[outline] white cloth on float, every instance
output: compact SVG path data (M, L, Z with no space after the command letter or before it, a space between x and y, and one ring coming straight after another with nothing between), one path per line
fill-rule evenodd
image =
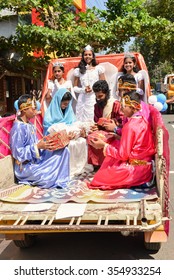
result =
M79 175L85 172L88 173L93 171L93 167L92 165L87 163L88 161L88 146L86 140L86 138L80 137L81 131L81 129L85 129L86 133L88 134L90 127L93 123L94 122L81 122L77 121L70 125L64 124L66 123L61 123L53 124L53 125L49 127L48 131L49 133L56 132L66 129L67 133L72 132L74 132L75 136L75 138L71 140L68 146L68 148L70 152L70 178L72 179L74 176Z

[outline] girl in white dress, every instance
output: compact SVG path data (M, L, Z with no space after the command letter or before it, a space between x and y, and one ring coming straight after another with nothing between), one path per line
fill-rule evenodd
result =
M52 79L48 80L47 93L46 91L44 106L45 112L48 107L53 97L57 91L61 88L65 88L71 92L72 96L76 99L73 88L71 80L65 80L63 76L64 74L64 66L62 63L56 62L53 65L53 75Z
M144 92L144 79L142 74L140 73L142 72L138 72L136 66L136 59L134 55L130 53L126 54L125 54L124 58L124 62L122 70L123 72L123 74L130 74L134 76L136 83L138 88L142 89Z
M122 71L117 73L111 77L112 83L115 84L112 89L113 93L113 95L118 101L120 98L118 88L119 90L119 85L118 81L121 76L125 74L133 75L136 82L136 86L142 96L143 101L147 103L146 89L148 81L149 80L147 72L144 70L142 70L138 71L137 67L136 56L135 58L134 54L128 53L124 55L123 65L121 70Z
M77 68L75 68L74 73L74 92L78 93L78 98L76 108L76 117L78 121L93 121L94 119L94 105L96 102L95 94L92 89L93 84L97 81L100 80L105 80L104 69L100 64L98 66L97 64L94 53L92 47L88 45L89 46L86 46L82 54L82 58Z

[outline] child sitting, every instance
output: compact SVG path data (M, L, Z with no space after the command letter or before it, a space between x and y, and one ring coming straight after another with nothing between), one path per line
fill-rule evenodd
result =
M125 188L129 188L133 186L137 186L149 182L152 178L152 160L155 154L155 149L152 134L151 128L149 122L142 115L140 101L140 96L135 92L137 91L133 91L128 95L124 96L121 101L121 105L124 116L128 118L128 120L125 124L122 129L122 135L120 140L120 144L118 149L111 144L106 144L103 140L99 139L95 139L91 140L91 145L97 149L103 149L105 157L104 161L102 165L95 175L92 181L89 185L89 188L97 188L105 190L114 189Z
M10 144L12 155L15 160L14 169L15 175L17 179L20 184L27 184L44 188L53 188L57 187L64 188L66 187L69 180L69 152L67 148L64 148L59 150L53 151L53 145L52 141L45 141L44 138L38 141L34 125L29 121L37 114L35 102L31 99L30 95L22 95L18 100L18 107L20 114L14 123L10 133Z

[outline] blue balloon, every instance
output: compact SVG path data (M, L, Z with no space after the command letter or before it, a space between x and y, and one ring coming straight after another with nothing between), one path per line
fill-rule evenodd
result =
M163 105L166 101L166 96L163 94L158 94L157 97L157 101L162 103Z
M40 102L38 101L36 101L36 105L38 112L40 110L41 106Z
M163 107L161 111L162 112L166 111L168 107L168 105L169 104L165 103L164 102Z
M16 110L17 112L19 108L18 105L18 101L17 99L14 103L14 107Z

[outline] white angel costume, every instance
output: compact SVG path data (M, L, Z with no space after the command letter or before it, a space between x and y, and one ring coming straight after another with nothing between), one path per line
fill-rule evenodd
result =
M74 92L71 80L68 80L66 81L62 84L59 83L57 79L53 80L55 81L49 80L48 81L48 89L52 90L51 91L51 94L50 94L52 97L53 99L53 97L57 91L57 90L61 88L65 88L69 90L75 99L74 94Z
M91 69L87 69L85 73L83 74L80 73L80 69L75 67L74 72L74 76L79 78L81 86L81 87L74 86L74 91L79 94L78 97L76 108L76 117L78 121L93 121L94 119L94 106L96 102L96 99L95 94L92 90L90 93L86 93L85 90L86 87L89 86L92 88L93 84L101 78L98 77L106 71L104 69L100 64Z
M85 88L88 84L92 88L93 84L97 81L99 80L99 75L103 73L105 74L106 81L108 82L111 97L115 98L113 87L114 87L112 81L110 82L112 76L117 74L118 70L117 67L112 64L108 62L104 62L97 65L95 68L88 70L88 68L85 74L81 74L78 67L74 71L70 70L68 74L67 73L67 78L72 80L73 82L73 76L78 77L79 77L81 85L81 87L74 87L74 91L79 94L78 99L78 101L76 105L76 114L77 120L84 121L86 121L90 119L93 120L94 116L93 111L96 100L94 92L89 93L85 94Z

